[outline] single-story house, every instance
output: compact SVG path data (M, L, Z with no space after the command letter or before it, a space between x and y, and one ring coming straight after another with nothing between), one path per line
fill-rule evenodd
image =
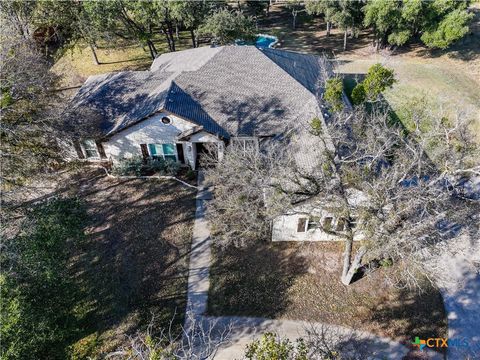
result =
M106 160L114 162L137 155L145 157L160 157L177 161L195 169L198 165L198 159L207 144L214 145L221 158L224 147L232 142L245 146L258 146L262 141L285 135L293 129L300 141L309 146L305 136L308 131L308 123L314 117L322 117L325 111L318 99L321 90L322 62L320 57L273 49L259 49L253 46L224 46L220 47L205 47L164 54L155 59L149 71L126 71L89 77L72 101L70 112L70 122L82 123L93 134L91 138L84 135L75 145L77 157L91 161ZM300 161L307 163L314 154L310 151L302 154Z
M164 54L155 59L149 71L126 71L89 77L72 101L70 122L81 124L87 131L75 141L75 148L78 158L93 161L107 160L114 163L135 156L142 156L146 159L158 157L178 162L196 169L200 158L207 148L214 148L220 160L226 147L233 143L240 149L251 146L261 149L265 143L278 140L286 141L299 167L319 166L318 143L309 128L312 118L325 119L328 115L327 108L321 99L325 74L330 72L324 60L317 56L267 48L261 49L251 46L223 46L219 47L205 47ZM328 237L312 235L313 221L297 219L297 215L286 215L274 223L273 240L332 240ZM328 214L316 214L310 219L328 218ZM336 227L341 225L333 218Z

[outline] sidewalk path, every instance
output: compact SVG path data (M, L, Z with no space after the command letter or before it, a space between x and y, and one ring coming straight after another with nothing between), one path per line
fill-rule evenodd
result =
M466 356L471 356L471 359L480 359L480 275L471 272L465 273L463 285L461 288L453 290L445 288L442 292L443 297L448 319L448 338L461 340L465 339L468 343L468 347L457 347L449 346L448 351L448 360L458 360L470 359Z
M192 249L190 255L189 266L188 289L187 311L189 311L195 316L201 316L206 312L207 307L209 284L209 269L211 258L211 252L210 245L211 241L209 228L205 216L205 201L211 199L211 192L204 185L204 175L200 170L198 173L198 192L196 196L196 210L193 230ZM187 323L184 327L188 328Z
M199 170L198 177L198 185L199 189L196 198L196 211L193 232L192 247L189 264L188 292L187 308L196 323L201 323L203 327L208 328L214 325L215 332L222 333L225 328L231 328L228 342L222 345L214 358L218 360L226 360L241 359L244 353L247 344L267 331L274 332L293 341L307 334L305 330L314 326L330 330L337 335L344 337L350 337L354 335L354 339L348 339L347 344L354 350L362 350L369 355L366 359L401 359L408 353L408 349L398 342L363 332L354 332L350 329L338 326L317 323L313 324L300 321L278 320L244 317L211 317L205 315L207 308L209 284L209 269L211 258L211 241L209 228L205 216L205 203L212 198L209 188L205 186L203 173ZM191 326L188 315L184 327L188 331Z
M448 360L480 359L480 239L473 241L468 237L463 236L451 241L439 261L443 269L441 276L437 282L443 297L448 319L448 338L454 340L467 340L468 347L448 346Z

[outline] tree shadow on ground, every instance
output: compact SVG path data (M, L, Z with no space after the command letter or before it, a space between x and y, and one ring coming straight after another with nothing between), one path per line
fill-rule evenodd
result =
M368 321L370 321L383 332L409 334L413 340L417 336L424 339L431 337L447 337L447 320L442 297L438 291L431 286L427 286L422 291L402 290L398 290L394 299L387 304L380 303L370 308ZM391 328L399 324L402 324L402 329ZM394 318L399 320L392 324L389 320ZM403 340L407 342L411 339L404 338ZM430 314L426 318L425 314Z
M241 247L229 246L225 248L214 247L214 259L211 268L211 281L209 295L208 314L216 316L225 315L233 315L276 318L289 306L288 291L297 276L308 271L303 257L294 252L285 251L289 244L271 244L262 242Z
M277 47L282 49L298 51L305 51L311 53L320 53L324 52L330 55L343 51L344 33L339 29L333 29L330 36L326 36L326 23L322 17L310 15L304 12L299 13L297 20L297 24L296 29L292 29L292 15L288 8L284 6L275 6L270 13L269 17L262 18L260 22L261 31L275 35L279 37L279 43ZM361 30L355 38L349 36L347 42L347 50L342 53L349 53L366 47L372 43L373 37L371 33L367 30Z
M168 328L171 320L176 331L183 322L188 278L188 261L195 208L194 191L172 181L144 180L120 180L100 176L87 179L79 188L78 196L85 201L90 219L86 232L88 237L76 250L71 259L70 270L83 292L84 324L86 333L95 332L102 336L102 352L114 350L126 340L125 335L131 335L147 326L155 314L155 329Z

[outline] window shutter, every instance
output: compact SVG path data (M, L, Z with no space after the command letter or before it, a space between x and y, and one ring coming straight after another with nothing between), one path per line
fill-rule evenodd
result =
M96 141L96 143L99 155L101 159L105 159L107 158L103 145L100 141Z
M144 160L148 159L149 155L148 151L147 144L140 144L142 155Z
M74 141L73 144L76 151L77 155L79 159L84 159L85 157L84 153L83 152L79 142L78 141Z

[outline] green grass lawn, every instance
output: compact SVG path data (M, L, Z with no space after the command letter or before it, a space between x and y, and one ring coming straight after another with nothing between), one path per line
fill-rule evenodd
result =
M456 67L451 64L446 64L427 62L423 62L405 59L399 60L388 62L385 65L394 69L398 82L384 93L385 98L407 128L411 131L411 125L403 114L405 107L409 107L412 101L420 99L424 102L425 106L437 111L441 109L451 116L459 109L466 112L469 117L478 120L473 130L480 135L480 98L479 83L465 73L463 67ZM338 72L346 75L345 85L347 92L354 86L354 74L364 74L377 60L364 60L353 59L343 62L339 60Z
M123 42L112 46L105 43L100 43L97 50L97 56L101 65L96 65L93 61L91 52L88 46L84 44L79 44L72 49L65 52L56 62L53 68L54 72L63 76L64 78L62 82L63 86L74 86L83 83L88 76L118 71L133 70L148 70L152 62L149 52L147 47L143 48L136 42ZM179 32L179 38L176 42L176 50L183 50L192 47L189 32ZM154 43L159 55L168 51L168 46L165 39L160 37L155 39Z

